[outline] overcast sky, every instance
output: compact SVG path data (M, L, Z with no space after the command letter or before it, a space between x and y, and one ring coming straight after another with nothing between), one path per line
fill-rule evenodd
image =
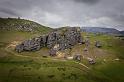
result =
M30 19L44 25L49 26L55 28L55 27L68 26L81 26L106 27L112 27L120 30L124 30L124 0L0 0L0 17L19 17L23 18Z

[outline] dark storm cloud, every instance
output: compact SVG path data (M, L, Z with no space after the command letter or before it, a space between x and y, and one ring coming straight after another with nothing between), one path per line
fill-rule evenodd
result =
M0 0L0 17L20 17L33 20L42 24L47 25L53 27L59 27L68 25L73 26L79 25L80 26L94 26L109 27L118 28L116 29L124 30L124 0Z
M19 16L19 14L12 10L4 8L0 8L0 13L1 13L13 16Z
M79 2L80 3L81 2L89 4L93 4L98 2L100 0L74 0L75 2Z

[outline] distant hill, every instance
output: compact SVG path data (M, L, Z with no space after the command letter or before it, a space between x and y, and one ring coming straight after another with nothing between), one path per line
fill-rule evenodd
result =
M124 35L124 31L120 31L121 34Z
M12 30L21 31L34 32L45 32L53 29L50 28L45 26L44 26L32 21L24 19L16 18L0 18L0 30L6 30L11 31Z
M120 34L124 33L124 32L122 32L118 30L113 28L109 28L97 27L82 27L81 29L83 30L81 31L93 33L97 33L110 34Z

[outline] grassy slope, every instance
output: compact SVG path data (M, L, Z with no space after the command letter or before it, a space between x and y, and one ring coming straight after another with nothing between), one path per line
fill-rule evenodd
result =
M27 29L31 28L33 32L43 33L41 34L49 32L51 30L53 30L51 28L41 25L33 21L28 20L24 19L10 18L0 18L0 29L3 28L5 29L3 30L7 30L14 31L14 30L21 31L29 31L25 29Z
M90 40L92 41L91 45L89 49L90 53L88 56L91 57L97 56L96 61L98 62L94 65L89 65L86 59L80 61L92 69L90 70L89 70L78 64L73 61L56 60L52 58L48 57L49 58L43 58L42 56L44 53L45 50L45 54L48 54L48 50L46 48L39 50L41 51L33 52L26 52L19 54L15 52L14 51L12 47L6 49L6 48L11 42L16 41L22 41L28 38L32 37L37 36L37 34L26 32L20 32L0 31L0 77L0 82L26 82L52 82L71 82L69 81L76 82L122 82L124 81L123 76L124 76L123 55L123 46L124 41L123 41L111 36L101 35L95 35L91 34L88 36L91 36ZM95 40L99 40L103 42L104 44L104 46L102 48L102 57L100 54L100 56L97 54L101 52L94 52L94 50L100 50L93 46ZM78 53L83 54L83 48L86 46L82 45L75 45L71 52L73 54ZM112 60L116 58L123 58L119 61L114 61ZM113 47L108 47L108 39L112 46ZM107 60L106 62L103 62L103 58Z
M64 81L66 82L71 80L71 79L75 81L76 80L80 82L80 81L84 79L81 77L80 76L84 75L81 73L85 68L77 64L76 64L72 61L68 62L59 60L54 60L47 58L43 59L41 55L43 54L45 50L48 54L48 49L43 49L37 52L25 52L20 54L26 55L26 54L30 56L18 56L19 54L15 52L14 51L12 47L8 48L6 47L12 43L10 42L17 41L22 41L28 38L36 36L36 34L33 34L29 32L21 32L15 31L17 32L7 31L0 31L0 39L1 37L0 44L0 78L0 82L18 82L16 81L22 82L27 81L32 82L45 81L49 82L58 81ZM36 54L36 57L32 57L35 56Z
M106 51L108 52L104 54L105 56L101 58L96 58L97 61L99 61L96 65L92 66L93 70L94 73L94 71L102 74L99 75L100 78L100 75L105 75L110 81L115 82L123 82L124 80L124 64L123 66L124 62L124 40L122 40L116 37L112 36L105 35L101 35L89 34L90 38L90 41L93 42L95 41L93 40L98 40L102 42L103 47L101 49ZM118 61L113 60L115 59L119 59L117 58L121 59ZM91 45L94 45L92 42ZM96 54L98 53L100 52L96 52ZM106 61L103 60L106 59ZM98 75L96 74L95 74L96 76ZM99 55L101 55L100 53Z

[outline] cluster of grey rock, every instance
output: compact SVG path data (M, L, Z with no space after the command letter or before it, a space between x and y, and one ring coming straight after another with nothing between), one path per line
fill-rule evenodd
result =
M61 30L57 30L50 33L46 35L38 37L33 38L29 40L27 40L16 46L15 50L18 52L27 51L33 51L41 49L43 47L47 47L52 50L49 51L51 51L50 54L54 55L55 51L59 50L63 50L69 48L70 48L76 44L78 43L82 43L83 41L81 35L80 31L81 32L79 27L68 27L66 28L65 28Z
M17 52L28 51L33 51L38 50L43 47L45 46L46 40L46 36L42 36L38 37L27 40L16 46L16 48L15 48Z

